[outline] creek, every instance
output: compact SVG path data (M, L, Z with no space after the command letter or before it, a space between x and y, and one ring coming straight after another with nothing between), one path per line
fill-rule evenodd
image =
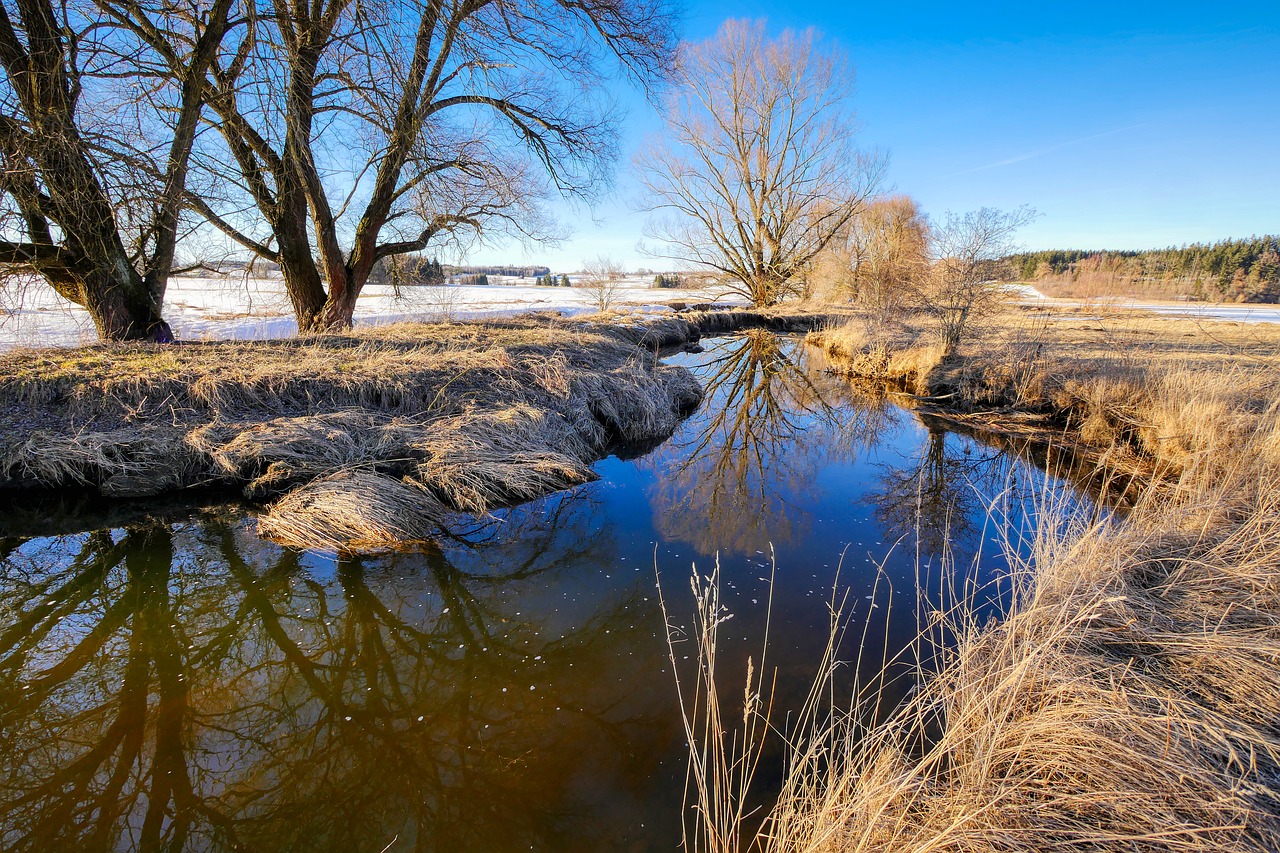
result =
M643 454L598 462L599 481L479 519L460 519L426 548L356 557L288 550L256 537L252 512L232 504L137 509L13 505L0 522L0 847L9 850L115 850L500 851L666 851L679 845L686 751L655 578L659 575L674 632L677 665L692 657L690 571L721 565L723 602L733 617L720 630L726 696L739 697L746 656L757 655L772 593L769 666L779 669L774 715L780 720L802 700L825 643L833 590L847 597L843 679L874 679L890 658L887 703L911 687L912 641L928 611L963 596L976 616L996 615L1008 600L1006 549L1019 553L1049 505L1057 518L1104 511L1069 478L1050 476L1032 458L948 429L825 374L819 354L794 339L752 332L703 342L704 350L669 357L697 372L708 397L669 441ZM759 778L765 793L778 785L771 752Z

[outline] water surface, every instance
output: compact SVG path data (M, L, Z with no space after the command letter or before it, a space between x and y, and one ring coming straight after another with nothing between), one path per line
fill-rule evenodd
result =
M690 625L689 571L720 562L731 620L724 624L724 672L736 680L747 654L757 654L776 559L770 666L777 666L781 714L799 703L825 640L833 585L847 592L853 626L841 655L861 658L864 679L917 634L917 589L938 590L948 565L979 608L998 606L1005 563L991 509L1015 532L1034 527L1036 500L1071 488L1027 461L853 390L823 373L817 355L795 341L755 333L708 342L705 352L672 357L700 373L709 398L668 443L638 458L610 458L596 465L600 481L480 519L462 520L423 550L354 558L289 551L255 537L253 518L235 507L203 507L177 514L87 513L47 522L45 511L13 506L0 526L0 847L18 850L210 850L669 851L678 846L685 752L655 581L660 572L676 636ZM692 651L677 641L677 662Z

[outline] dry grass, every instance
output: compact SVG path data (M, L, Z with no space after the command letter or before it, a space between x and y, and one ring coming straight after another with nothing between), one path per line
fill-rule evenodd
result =
M997 627L958 623L961 641L892 721L867 733L837 726L833 752L800 764L772 824L772 849L815 851L1280 850L1280 540L1280 506L1273 497L1245 522L1191 534L1151 515L1118 531L1102 527L1044 539L1020 573L1024 591L1010 616Z
M1091 313L1012 310L989 321L952 359L940 359L925 326L906 322L873 337L857 322L809 336L848 374L864 379L892 381L895 386L919 396L941 414L992 431L1038 433L1041 438L1104 452L1110 465L1134 467L1145 474L1177 479L1213 470L1227 459L1237 458L1263 420L1258 419L1280 396L1280 325L1204 321L1131 312Z
M397 325L355 334L288 341L193 344L174 347L106 346L5 354L0 365L0 485L86 488L117 496L143 496L208 484L234 484L255 500L269 500L314 482L316 487L274 508L263 528L291 542L381 543L399 530L378 502L338 501L340 490L409 479L420 494L452 508L478 513L592 479L589 465L616 443L662 441L702 396L689 372L657 362L641 328L593 325L543 317L493 323ZM404 504L405 488L387 488L391 507ZM697 337L696 326L680 319L676 332ZM287 535L286 513L306 536ZM312 535L327 527L331 537Z
M432 496L413 484L368 471L345 471L325 476L287 494L258 519L259 534L291 547L355 552L427 540L447 514L447 508Z
M1050 275L1038 278L1029 283L1045 295L1058 298L1099 299L1122 297L1145 299L1172 300L1202 299L1217 290L1212 283L1207 290L1203 285L1198 287L1193 277L1148 278L1118 271L1101 269L1079 271L1072 274Z
M901 323L879 323L870 325L856 319L811 334L808 339L819 346L832 362L834 368L846 376L884 384L921 396L930 394L928 381L933 372L943 361L943 347L921 335L917 328Z
M272 509L263 531L286 531L285 514L294 514L297 530L348 531L328 538L279 534L289 542L380 542L397 530L372 503L363 518L359 501L338 501L339 484L367 487L365 480L329 477L356 469L397 484L402 480L450 509L481 512L593 479L589 465L616 445L645 445L664 440L701 399L701 390L689 371L659 363L656 351L710 334L756 325L812 330L822 318L792 310L775 312L698 312L654 317L617 314L606 323L534 315L498 322L399 324L349 334L280 341L187 343L178 346L102 345L66 350L28 350L0 354L0 486L86 489L117 497L151 496L191 487L232 484L262 502L316 482L316 489Z
M1017 358L996 359L996 348L1026 337L1016 328L992 335L966 352L966 364L943 366L978 388L1004 388L1004 406L1065 399L1085 409L1079 427L1091 442L1137 441L1139 451L1158 459L1177 488L1151 491L1128 519L1085 527L1043 526L1029 558L1014 568L1015 602L999 624L976 624L964 607L936 616L960 638L889 722L866 732L848 716L817 732L795 756L784 793L757 846L787 851L1272 851L1280 848L1280 412L1275 402L1278 331L1125 317L1102 321L1106 344L1092 339L1098 320L1067 320L1043 330L1036 358L1045 360L1026 398L1010 395L1008 380L980 376L982 364L1016 369Z
M439 493L451 506L481 514L494 506L521 501L596 479L587 462L594 460L601 446L594 435L579 433L562 415L524 405L495 411L472 412L434 423L425 444L426 456L416 467L415 479Z

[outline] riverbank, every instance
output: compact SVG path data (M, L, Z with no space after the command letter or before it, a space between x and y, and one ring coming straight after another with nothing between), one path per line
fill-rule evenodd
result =
M1280 405L1280 335L1258 326L1151 318L1132 314L1043 316L1025 310L994 319L956 355L945 359L930 345L926 328L906 323L874 329L852 324L812 336L854 381L877 383L938 416L989 430L1055 441L1090 451L1100 468L1141 474L1153 483L1124 521L1055 528L1050 514L1027 558L1013 570L1014 603L999 623L978 623L961 607L934 617L958 638L889 721L868 731L840 720L798 755L770 825L770 849L817 851L854 850L1212 850L1265 851L1280 848Z
M1154 316L1138 311L1046 310L1013 308L986 323L955 355L944 358L925 321L905 321L871 327L856 321L810 334L808 341L824 349L838 371L852 380L901 392L915 408L976 429L1050 443L1086 456L1115 473L1135 473L1150 481L1193 488L1197 476L1212 476L1227 460L1241 457L1259 426L1259 420L1280 396L1280 326Z
M73 349L16 351L0 356L0 493L34 489L84 490L125 499L213 488L238 488L251 500L273 506L259 519L262 532L286 544L339 550L384 546L426 538L446 512L482 512L594 479L590 464L620 446L642 447L663 441L703 395L689 371L661 364L659 350L693 344L699 337L753 327L805 332L833 321L825 315L791 312L712 311L582 318L536 315L484 322L390 325L343 335L271 341L198 342L167 346L106 344Z

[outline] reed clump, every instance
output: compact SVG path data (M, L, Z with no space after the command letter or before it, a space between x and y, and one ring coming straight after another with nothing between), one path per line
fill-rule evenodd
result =
M371 471L354 470L326 475L288 493L258 518L259 534L295 548L337 551L362 551L400 546L429 539L448 515L448 508L428 492L411 483Z

